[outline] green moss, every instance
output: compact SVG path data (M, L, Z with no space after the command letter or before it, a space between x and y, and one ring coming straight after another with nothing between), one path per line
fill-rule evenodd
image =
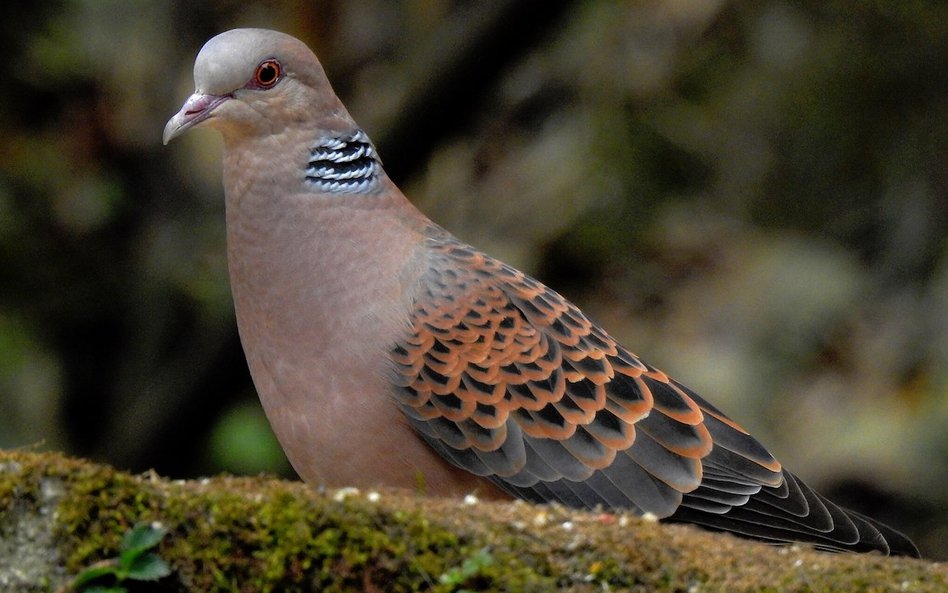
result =
M68 573L75 574L89 564L116 554L123 532L141 521L160 521L169 531L157 551L175 570L168 580L183 590L207 592L324 592L375 591L453 593L463 591L601 591L605 589L639 591L838 591L871 593L902 588L902 583L919 592L944 591L948 585L948 573L944 566L906 559L824 554L798 547L774 548L681 526L665 526L625 516L577 512L518 503L464 503L385 491L371 497L364 493L319 493L301 484L270 479L222 477L198 481L167 481L151 475L133 476L102 466L51 454L0 453L0 520L16 506L42 514L44 505L54 506L57 550ZM59 497L43 495L53 483L61 485Z

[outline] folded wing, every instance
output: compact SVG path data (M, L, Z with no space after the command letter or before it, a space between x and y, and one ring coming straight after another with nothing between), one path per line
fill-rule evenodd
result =
M489 479L513 495L537 502L555 501L579 508L624 508L770 541L807 541L828 549L918 554L911 542L895 531L831 503L784 470L771 454L742 428L690 390L637 358L584 316L580 310L543 284L434 228L428 244L431 260L415 295L409 335L392 350L396 401L415 430L441 455L456 466Z

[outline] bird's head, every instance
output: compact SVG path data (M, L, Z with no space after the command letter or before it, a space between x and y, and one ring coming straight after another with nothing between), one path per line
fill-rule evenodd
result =
M206 43L197 56L194 67L195 91L165 126L162 140L166 144L192 127L206 125L218 129L227 140L279 134L285 128L316 119L321 115L347 118L348 114L332 90L322 67L313 53L303 42L283 33L262 29L234 29L215 36Z

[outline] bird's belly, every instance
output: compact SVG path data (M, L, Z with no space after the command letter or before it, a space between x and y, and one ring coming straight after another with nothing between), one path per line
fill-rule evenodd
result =
M270 345L264 340L244 342L250 370L262 404L272 427L291 464L303 480L313 485L332 487L354 486L359 488L392 487L405 488L434 495L451 496L475 493L488 498L507 497L490 483L449 464L414 433L389 395L391 387L383 373L352 369L351 365L359 362L335 360L329 352L323 354L311 352L302 357Z

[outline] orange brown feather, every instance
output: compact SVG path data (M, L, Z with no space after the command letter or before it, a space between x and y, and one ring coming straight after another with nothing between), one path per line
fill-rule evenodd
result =
M708 412L726 432L747 433L716 411L707 410L667 375L644 363L589 320L578 308L539 282L434 228L425 246L430 250L428 269L415 295L410 334L393 350L397 402L418 432L451 462L505 486L530 487L566 479L573 490L595 490L583 482L600 471L600 479L614 484L628 506L666 516L676 510L683 494L697 490L703 478L703 460L714 450L713 436L705 422ZM769 454L746 462L758 465L770 485L781 481L780 466ZM643 498L636 490L645 482L659 494ZM580 497L597 498L594 492L581 492Z

